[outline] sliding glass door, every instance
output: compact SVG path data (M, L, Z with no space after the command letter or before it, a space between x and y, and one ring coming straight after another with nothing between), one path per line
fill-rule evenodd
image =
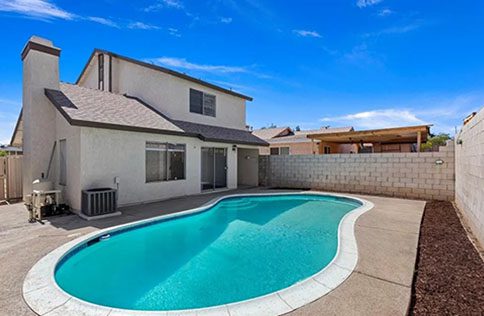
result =
M202 147L201 152L201 186L202 190L211 190L221 188L225 188L227 185L227 148L216 148Z

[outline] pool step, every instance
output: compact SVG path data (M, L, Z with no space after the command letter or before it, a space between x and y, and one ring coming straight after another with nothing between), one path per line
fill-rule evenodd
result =
M244 210L253 208L257 206L257 203L254 202L249 200L236 200L232 201L224 201L222 205L227 208L234 208L238 210Z

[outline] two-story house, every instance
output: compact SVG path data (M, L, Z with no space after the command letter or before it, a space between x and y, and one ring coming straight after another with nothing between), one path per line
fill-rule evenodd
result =
M175 71L98 49L94 50L75 84L59 82L59 64L60 50L50 41L32 36L21 53L23 64L23 107L11 142L24 148L23 175L24 196L32 192L32 182L36 179L47 179L63 192L64 200L75 210L81 209L81 190L108 186L118 189L118 205L126 205L147 202L223 188L235 188L241 185L258 186L258 147L268 144L246 130L246 102L252 98Z

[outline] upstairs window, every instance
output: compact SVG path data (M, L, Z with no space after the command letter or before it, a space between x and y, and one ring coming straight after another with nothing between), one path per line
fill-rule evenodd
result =
M208 94L198 90L190 89L190 112L215 117L216 115L216 96L214 95Z

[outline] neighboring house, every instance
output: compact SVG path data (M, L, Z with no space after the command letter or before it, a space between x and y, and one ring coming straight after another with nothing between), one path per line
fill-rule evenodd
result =
M324 133L313 133L307 135L308 139L320 142L320 152L322 149L322 143L326 146L340 146L346 144L351 144L356 147L355 153L387 153L410 152L417 152L421 150L421 144L426 142L428 137L431 125L420 125L418 126L413 126L386 128L382 129L367 130Z
M341 127L335 128L325 127L315 130L309 130L295 131L288 127L283 127L279 128L265 128L252 131L254 135L269 142L269 148L265 147L261 147L259 153L262 155L294 155L317 154L344 153L357 152L357 146L350 144L335 144L322 142L318 140L313 141L307 137L308 135L325 133L346 132L353 131L353 127Z
M22 148L18 147L2 145L0 147L0 152L4 152L8 155L22 155Z
M62 190L65 201L75 210L81 209L81 190L104 187L118 187L118 205L134 204L199 193L220 188L235 188L240 185L258 186L258 148L268 144L246 130L246 104L251 98L178 72L101 50L95 49L75 84L59 83L59 63L60 49L53 46L52 42L33 36L22 51L23 71L23 106L11 144L22 145L24 151L23 174L23 196L32 193L32 180L45 178L54 183L56 188Z
M254 135L265 140L270 144L269 148L265 147L261 147L259 151L260 155L293 155L316 154L364 153L405 152L414 152L420 150L420 145L426 142L429 134L430 125L399 127L370 130L362 130L356 131L351 127L344 127L334 128L326 127L316 130L312 130L294 131L288 127L276 128L266 128L252 131Z

